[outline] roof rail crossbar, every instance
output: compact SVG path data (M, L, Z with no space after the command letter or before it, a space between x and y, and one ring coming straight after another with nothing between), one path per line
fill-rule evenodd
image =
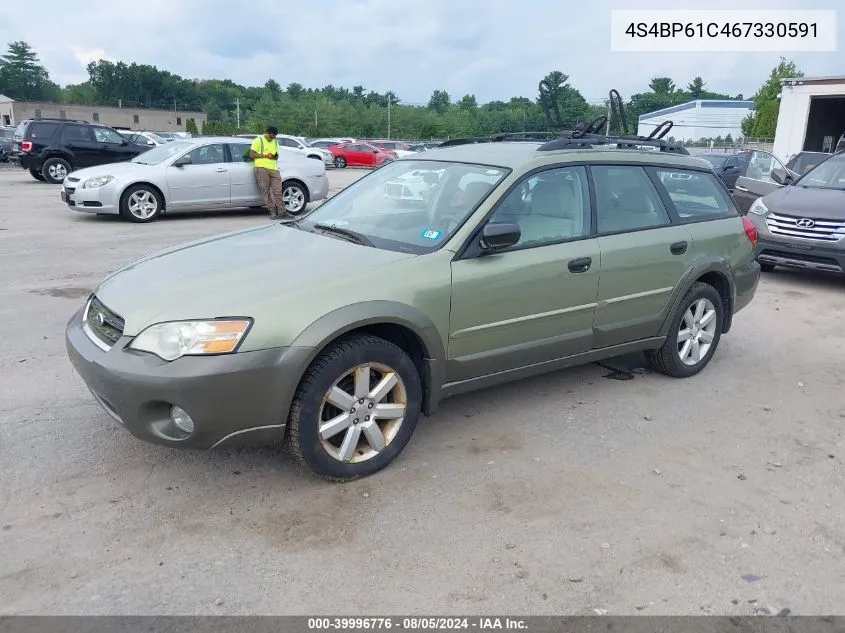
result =
M585 133L580 136L575 136L577 131L565 136L551 141L541 146L537 151L551 151L565 149L581 149L604 145L616 145L618 149L638 149L642 147L654 147L663 152L688 155L690 153L682 145L664 140L662 137L671 127L662 126L658 129L666 128L660 136L656 137L606 136L602 135Z

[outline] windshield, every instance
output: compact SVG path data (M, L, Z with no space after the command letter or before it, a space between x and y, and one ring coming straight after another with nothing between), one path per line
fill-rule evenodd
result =
M792 158L785 166L799 175L805 174L828 158L831 155L826 153L806 152L808 153L800 153Z
M796 185L804 188L845 190L845 154L839 154L831 157L812 169L797 181Z
M319 225L352 231L362 236L375 247L405 252L422 253L435 251L441 247L510 171L504 168L436 161L404 160L388 164L374 171L327 201L301 221L299 226L305 230L320 232Z
M703 155L702 157L707 161L714 167L722 167L727 160L727 156L709 155Z
M130 162L147 165L157 165L174 156L192 147L193 143L173 141L155 147L133 158Z

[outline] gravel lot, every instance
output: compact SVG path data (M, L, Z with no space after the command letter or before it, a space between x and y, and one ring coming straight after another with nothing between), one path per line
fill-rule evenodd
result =
M689 381L637 373L629 380L608 379L609 369L592 365L449 400L436 417L423 420L405 453L392 467L367 480L341 486L318 481L297 468L279 448L183 453L141 443L124 432L96 405L66 358L62 334L67 320L103 275L134 257L169 244L265 222L263 214L242 212L175 216L145 226L70 212L59 200L58 188L34 181L23 170L0 169L0 369L0 613L5 614L483 614L507 612L526 614L749 614L790 608L793 614L845 613L845 470L844 280L777 271L764 277L754 303L740 314L707 371ZM330 171L333 192L351 183L362 171ZM635 356L608 363L616 367L639 368L643 361ZM279 267L297 267L280 253Z

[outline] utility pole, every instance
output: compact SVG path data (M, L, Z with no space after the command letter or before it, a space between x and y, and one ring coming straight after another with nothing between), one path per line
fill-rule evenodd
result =
M178 111L177 110L177 105L176 96L174 96L173 100L174 108L174 112Z
M239 97L237 97L236 100L236 113L237 129L240 130L240 104Z
M388 100L387 109L387 113L388 117L387 121L388 125L387 132L387 140L390 140L391 136L391 111L392 93L388 90L387 96Z
M121 108L122 108L122 99L118 99L118 107Z

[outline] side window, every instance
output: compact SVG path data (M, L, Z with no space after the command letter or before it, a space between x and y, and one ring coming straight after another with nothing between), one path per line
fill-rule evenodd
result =
M231 154L231 162L252 162L248 157L248 153L250 149L250 145L246 143L233 143L229 145L229 150Z
M64 129L62 137L62 141L65 143L82 142L92 142L93 138L89 127L80 125L67 125Z
M295 148L299 149L299 144L292 139L286 138L279 139L281 145L285 147Z
M773 155L767 152L761 151L754 151L750 153L748 165L745 172L745 177L770 183L777 184L771 177L772 171L777 168L785 168L783 164Z
M590 235L590 209L589 192L586 169L581 166L552 169L538 173L522 181L501 203L491 218L492 222L512 222L520 225L521 237L516 247L537 246Z
M188 153L187 155L191 157L191 165L208 165L222 163L226 163L224 144L213 144L196 148Z
M729 216L735 216L737 213L728 195L718 183L714 175L708 173L678 169L656 169L655 171L667 192L682 220L694 220Z
M40 140L42 141L51 139L57 131L58 124L54 123L35 123L31 125L29 132L29 137L33 140Z
M103 127L94 127L93 131L96 142L102 143L121 144L124 140L119 133L111 129Z
M598 229L599 233L619 232L658 227L670 224L670 219L654 185L643 168L632 166L592 166L591 170L593 175L596 196Z

